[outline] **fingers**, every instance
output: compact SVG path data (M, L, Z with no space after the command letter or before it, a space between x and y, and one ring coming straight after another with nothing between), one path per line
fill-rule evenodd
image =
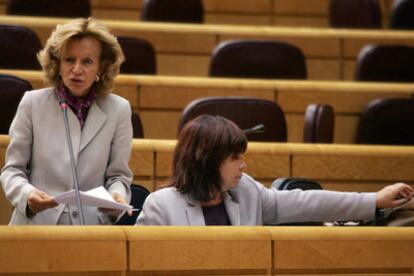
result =
M119 204L129 205L123 197L116 193L112 193L112 196L116 202L121 203ZM132 216L133 213L132 210L127 210L127 212L128 216Z
M33 213L37 213L49 208L53 208L53 207L57 206L57 204L53 199L53 198L46 193L42 191L35 189L33 191L29 193L27 201L27 203L30 209Z

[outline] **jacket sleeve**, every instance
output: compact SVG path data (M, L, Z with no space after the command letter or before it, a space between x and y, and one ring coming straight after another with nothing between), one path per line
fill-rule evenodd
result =
M339 192L318 190L310 190L304 191L297 189L289 191L281 191L274 189L268 189L262 186L261 191L263 217L264 223L279 223L311 221L320 221L325 222L339 220L369 220L373 218L375 214L376 197L376 193Z
M115 192L122 196L128 203L130 201L131 193L130 186L133 176L128 164L130 158L132 145L132 136L131 113L129 102L122 100L120 103L118 110L115 111L120 113L119 114L117 127L115 131L110 150L110 155L106 172L106 180L105 187L110 193Z
M2 170L0 177L6 197L14 207L20 212L24 214L27 206L27 198L29 194L34 188L29 182L30 171L29 167L32 151L33 136L32 115L32 105L30 95L30 93L25 93L19 105L14 119L13 120L9 130L10 142L6 152L5 165Z

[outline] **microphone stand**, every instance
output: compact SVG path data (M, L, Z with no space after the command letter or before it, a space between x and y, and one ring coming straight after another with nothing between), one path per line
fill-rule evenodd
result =
M63 114L65 127L70 158L72 171L72 175L74 179L74 184L76 201L77 207L79 211L80 217L80 225L85 225L83 207L81 201L80 195L80 191L78 179L74 157L72 142L69 125L67 112L68 106L65 100L63 100L59 99L59 103Z

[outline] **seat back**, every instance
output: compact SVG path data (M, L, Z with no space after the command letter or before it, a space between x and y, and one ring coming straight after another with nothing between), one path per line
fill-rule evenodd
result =
M284 113L277 103L268 100L244 97L208 97L195 100L188 104L184 110L178 126L178 135L184 124L202 114L219 115L229 119L236 123L242 129L248 129L263 123L265 128L264 133L251 133L246 135L250 141L268 141L287 142L287 128Z
M1 39L0 48L0 68L15 69L29 69L38 70L41 68L36 56L41 49L42 48L41 43L38 37L31 29L22 26L4 25L0 25L0 35Z
M0 74L0 130L0 134L8 134L11 123L16 113L19 104L25 92L32 90L31 84L27 81L14 76L8 75Z
M330 105L318 104L308 104L305 114L304 132L304 136L303 141L306 143L333 143L334 136L335 114L333 109Z
M414 47L397 45L366 45L360 52L357 59L355 79L361 81L397 82L414 82Z
M330 15L329 13L330 25L331 27L340 28L382 28L381 17L381 12L379 2L378 0L331 0L330 3Z
M204 19L204 11L203 6L201 0L144 0L141 11L141 20L144 21L170 22L189 23L202 23Z
M393 5L391 9L390 26L390 28L395 29L414 29L414 1L410 0L394 0Z
M219 44L214 50L210 62L209 75L217 77L261 78L268 79L306 79L307 77L305 58L300 49L288 43L277 41L255 40L238 40L234 41L226 41Z
M91 12L89 0L23 0L7 0L6 13L12 15L26 15L35 16L58 17L67 17L71 18L78 17L89 17L91 14Z
M124 214L118 221L115 225L135 225L136 220L142 209L144 203L147 197L150 193L148 189L143 186L138 184L132 183L131 186L131 195L130 206L131 204L134 208L139 210L135 211L134 211L132 216L127 215L129 214Z
M156 57L154 49L152 45L147 41L139 38L122 36L118 36L118 41L124 53L125 57L125 62L121 65L120 72L126 74L156 74Z
M131 114L131 120L133 131L133 138L144 138L144 132L142 124L142 122L139 115L137 113L133 112Z
M365 109L360 119L357 134L356 142L360 144L402 145L414 145L414 99L402 98L404 99L377 99L370 102Z

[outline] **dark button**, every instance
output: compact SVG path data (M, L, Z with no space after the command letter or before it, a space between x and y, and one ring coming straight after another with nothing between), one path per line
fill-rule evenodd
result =
M73 217L77 217L78 216L78 212L77 211L73 211L72 214Z

